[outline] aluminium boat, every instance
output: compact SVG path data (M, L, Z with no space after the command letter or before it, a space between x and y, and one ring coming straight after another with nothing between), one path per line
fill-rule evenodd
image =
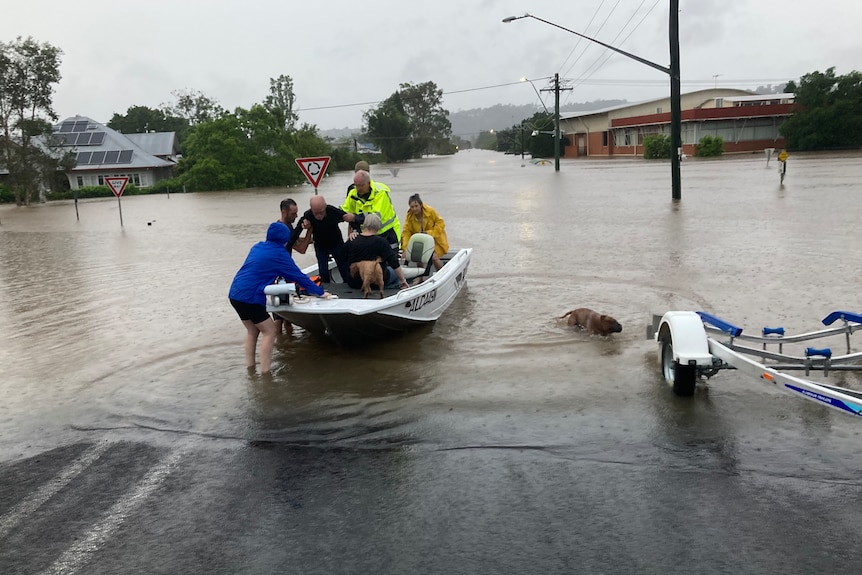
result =
M350 346L395 336L415 328L433 324L445 311L465 286L472 248L452 250L441 258L443 265L438 271L430 264L430 257L433 252L433 238L424 234L414 234L402 260L402 268L411 286L402 290L395 288L384 288L382 299L375 288L366 299L361 289L353 289L341 279L334 261L329 262L332 282L321 285L335 297L326 299L300 294L293 283L276 283L266 287L267 310L312 333L327 338L340 346ZM317 264L301 270L311 277L319 274Z

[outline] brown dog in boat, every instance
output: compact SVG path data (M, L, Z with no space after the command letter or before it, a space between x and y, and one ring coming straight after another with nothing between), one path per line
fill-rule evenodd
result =
M558 319L562 319L568 316L567 325L583 328L591 334L607 336L613 333L618 333L622 331L622 326L617 320L610 316L605 314L601 314L588 308L578 308L568 312Z
M374 284L378 286L380 299L384 299L383 285L384 287L383 270L380 264L382 258L378 257L374 260L366 260L352 263L349 268L351 277L360 277L362 281L362 290L364 294L364 298L368 298L371 292L371 285Z

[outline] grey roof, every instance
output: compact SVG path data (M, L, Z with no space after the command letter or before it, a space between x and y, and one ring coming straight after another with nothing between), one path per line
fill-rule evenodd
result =
M128 139L145 151L155 156L170 157L176 156L178 152L177 140L175 132L152 132L146 133L124 134Z
M65 147L71 147L77 153L78 163L72 171L101 170L119 168L128 169L132 168L143 169L173 167L175 163L158 157L125 135L116 131L85 116L73 116L54 126L56 136L66 137Z
M597 115L654 102L659 102L670 99L668 95L662 97L636 102L632 102L594 110L581 111L560 115L560 120L565 120L594 115ZM680 94L683 96L716 91L715 89L705 89ZM726 89L735 93L744 92L750 92L746 90L730 89ZM730 96L718 96L728 100Z

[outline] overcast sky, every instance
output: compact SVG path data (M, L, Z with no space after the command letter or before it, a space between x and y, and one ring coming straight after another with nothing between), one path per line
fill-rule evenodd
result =
M6 3L0 21L0 42L29 36L62 49L61 80L55 91L55 111L62 118L78 114L103 122L135 105L154 107L174 102L173 90L200 91L230 110L264 101L271 79L283 74L293 77L300 119L324 129L362 126L362 113L393 93L400 83L433 81L444 93L444 107L451 112L500 104L540 104L536 89L517 80L526 75L540 91L556 72L574 88L562 96L561 103L608 99L644 100L668 95L667 75L530 17L504 25L502 18L527 12L664 66L669 65L668 30L668 0L442 0L427 3L407 0L322 0L307 2L276 0L162 0L136 1L98 0L29 0ZM715 86L750 89L779 83L834 66L840 75L862 67L862 3L858 0L679 0L682 92ZM546 105L552 109L553 97L543 93Z

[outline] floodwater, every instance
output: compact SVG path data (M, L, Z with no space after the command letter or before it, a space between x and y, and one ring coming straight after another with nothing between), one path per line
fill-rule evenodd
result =
M389 184L402 218L410 195L417 192L445 218L450 245L474 247L466 288L434 327L362 349L340 349L299 330L279 340L271 379L245 372L242 347L244 330L225 296L232 276L288 195L306 208L312 187L128 198L118 200L93 200L69 203L0 208L0 573L857 573L862 555L862 419L828 410L728 370L700 386L693 398L676 398L661 379L655 344L644 335L652 315L674 309L705 310L753 331L781 325L790 333L815 330L831 310L861 311L862 241L858 233L862 191L862 154L791 154L784 186L780 186L776 163L759 154L682 162L682 202L671 201L669 164L632 159L563 161L561 172L507 155L475 150L401 165L397 177L375 165L371 175ZM576 307L589 307L619 319L624 331L606 339L568 330L555 318ZM335 172L318 190L339 205L351 174ZM854 373L832 373L829 381L862 390L862 379ZM311 249L297 263L313 263Z

